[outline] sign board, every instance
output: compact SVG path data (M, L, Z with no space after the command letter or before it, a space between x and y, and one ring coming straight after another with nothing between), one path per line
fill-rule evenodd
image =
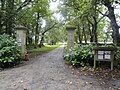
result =
M98 59L102 60L103 59L110 59L111 57L110 58L111 51L98 51Z
M113 70L113 64L115 51L118 50L114 47L100 47L96 46L98 47L94 47L94 49L93 49L95 53L94 56L94 68L96 68L96 62L99 61L107 61L111 62L111 70Z

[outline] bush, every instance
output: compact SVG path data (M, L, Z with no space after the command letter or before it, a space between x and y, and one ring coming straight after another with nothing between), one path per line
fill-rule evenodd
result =
M69 63L75 66L81 66L79 65L83 66L93 63L93 50L92 45L73 45L75 46L67 51L66 49L66 52L64 54L64 59Z
M117 51L115 53L115 58L114 65L120 68L120 47L116 47L117 49Z
M8 35L4 34L5 35L0 35L0 67L5 68L3 67L8 67L12 66L16 64L20 61L20 52L19 48L17 44L17 41Z

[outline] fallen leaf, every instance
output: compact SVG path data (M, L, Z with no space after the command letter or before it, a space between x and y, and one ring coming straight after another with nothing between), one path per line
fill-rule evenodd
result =
M20 82L23 83L22 79Z
M26 88L23 90L28 90Z
M72 84L72 82L69 83Z
M89 82L89 84L93 84L93 82Z
M74 74L74 72L70 72L73 74Z
M15 86L16 86L16 84L12 84Z
M93 74L89 74L92 76L93 76Z

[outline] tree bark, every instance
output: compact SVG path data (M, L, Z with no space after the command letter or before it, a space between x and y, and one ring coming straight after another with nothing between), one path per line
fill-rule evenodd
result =
M40 42L39 47L41 48L43 46L44 36L45 33L42 33Z
M39 35L39 22L40 14L41 13L37 12L37 20L36 24L35 33L36 34L35 37L35 47L36 49L38 45Z
M45 33L53 28L54 28L57 23L54 23L53 25L48 28L41 34L41 38L40 42L39 47L42 47L43 46L44 36Z
M91 30L91 24L89 22L88 25L90 36L90 41L92 44L94 36L93 35L93 30ZM92 27L93 27L93 26L92 25Z
M0 0L1 5L0 14L0 34L2 34L2 29L4 20L5 16L4 18L3 13L5 5L5 0Z
M96 24L94 20L94 23L93 23L88 19L90 18L87 18L89 26L88 24L89 28L90 36L90 42L95 42L97 44L96 40L97 42L97 38L96 39L95 41L95 37L97 37L97 36L94 35L98 35L96 33L97 29L97 27L95 31L95 24L97 25L97 22ZM91 24L91 29L90 27Z
M97 33L97 23L98 25L97 21L96 16L93 16L94 23L94 27L93 30L95 43L97 45L98 44Z
M114 7L111 6L111 2L109 1L104 1L105 4L104 4L108 9L109 12L108 17L110 19L112 30L113 28L113 43L116 45L120 46L120 42L119 37L120 37L119 32L119 27L116 20L114 12Z
M6 23L6 33L10 35L13 35L11 34L15 31L13 31L14 23L15 18L13 17L14 13L14 0L7 0L7 4L6 11L7 15L5 16L7 16Z
M114 8L112 7L108 7L109 13L109 15L108 16L111 22L111 24L113 31L113 43L119 46L120 46L119 37L119 27L116 21L115 15L114 12Z
M32 35L29 33L29 30L27 30L27 39L26 40L28 41L25 41L29 44L27 45L32 45L33 43Z
M78 24L78 30L77 35L78 33L79 44L82 44L81 32L80 31L80 26Z
M85 31L85 27L83 23L82 25L83 29L82 27L83 31L83 32L85 43L86 44L87 44L87 40Z

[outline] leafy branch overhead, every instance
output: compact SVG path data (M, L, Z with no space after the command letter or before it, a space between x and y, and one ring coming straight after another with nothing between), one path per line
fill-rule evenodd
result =
M45 31L42 33L44 33L54 28L56 28L56 25L59 23L55 22L53 24L49 26L49 25L45 27Z
M61 9L61 13L66 20L67 23L69 24L73 24L79 27L78 29L80 30L76 31L80 41L79 42L83 41L84 38L84 41L89 41L89 40L85 40L88 38L90 39L90 43L91 42L95 42L96 44L100 41L98 40L105 41L101 38L100 38L101 36L104 37L102 34L100 37L100 33L105 32L105 27L107 27L109 28L107 24L109 23L111 26L111 29L108 29L111 30L112 28L113 33L112 34L113 43L116 45L120 45L119 37L119 30L120 26L118 25L119 21L119 18L115 16L119 16L120 15L116 15L115 11L116 9L120 4L120 0L86 0L88 1L84 0L61 0L64 2L60 5L62 5L60 9ZM103 22L104 24L104 25L102 24ZM109 31L107 32L112 32L110 31ZM84 37L88 36L87 37L87 38ZM85 30L86 32L83 31ZM79 31L79 35L78 33ZM84 27L86 28L83 28Z
M29 4L31 4L29 3L33 1L31 0L26 0L20 4L16 10L16 12L18 12Z

